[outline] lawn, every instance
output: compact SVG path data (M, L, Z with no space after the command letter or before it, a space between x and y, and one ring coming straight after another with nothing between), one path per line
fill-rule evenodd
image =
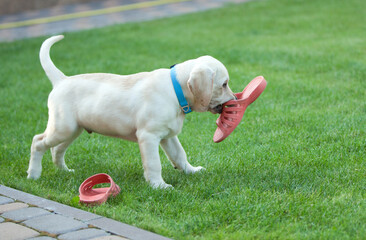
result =
M47 121L47 97L52 88L39 63L38 52L44 37L0 44L0 177L0 184L83 209L176 239L366 239L366 233L366 49L366 0L259 0L206 12L147 22L112 26L101 29L65 34L65 39L52 48L52 57L56 65L68 75L90 72L107 72L121 74L149 71L203 55L212 55L224 63L230 74L232 91L239 92L254 76L263 75L268 83L266 90L247 110L241 125L224 141L217 144L212 141L217 116L210 113L194 113L187 115L180 139L192 164L206 167L207 171L196 175L185 175L173 169L161 150L163 179L174 186L174 190L154 190L144 181L138 144L84 132L69 149L65 156L68 167L76 169L74 174L55 169L49 152L44 156L42 177L36 181L25 179L32 137L45 129ZM107 172L122 189L121 194L100 207L88 208L77 204L78 187L84 179L98 172Z

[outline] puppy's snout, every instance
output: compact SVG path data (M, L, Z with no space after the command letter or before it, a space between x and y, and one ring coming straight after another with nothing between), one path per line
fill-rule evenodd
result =
M221 105L219 105L214 108L215 112L220 113L221 114L223 110L223 106Z
M231 94L233 98L233 100L237 100L237 97L235 93L231 92Z

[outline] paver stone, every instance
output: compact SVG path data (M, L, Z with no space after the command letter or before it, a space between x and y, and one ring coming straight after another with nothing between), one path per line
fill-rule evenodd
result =
M2 205L0 205L0 214L5 212L12 211L17 209L24 208L28 207L28 205L24 203L18 202L13 202L15 203L10 203Z
M53 234L62 234L84 228L88 227L87 224L69 217L66 217L61 215L53 214L49 214L51 215L47 215L34 218L28 220L23 222L25 225L40 231L44 231Z
M88 229L84 229L76 231L63 234L57 237L60 239L63 240L85 240L103 236L109 236L110 234L100 229L90 228Z
M14 200L10 198L2 196L0 196L0 205L8 203L14 202Z
M58 239L47 236L42 236L38 237L27 239L28 240L56 240Z
M28 207L28 208L17 209L17 210L5 212L5 213L1 215L6 218L10 219L14 221L22 221L30 219L36 217L44 215L50 214L52 213L48 211L41 208L32 207Z
M18 224L10 222L6 222L4 223L0 223L0 239L13 240L20 240L29 238L34 237L39 235L39 233L33 230Z
M110 236L99 237L97 238L91 240L127 240L129 239L120 236L112 235Z

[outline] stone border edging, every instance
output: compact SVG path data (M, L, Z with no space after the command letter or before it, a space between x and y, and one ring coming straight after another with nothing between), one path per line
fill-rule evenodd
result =
M18 200L18 201L33 205L53 212L79 220L114 234L123 236L129 239L134 240L167 240L170 239L162 236L139 228L110 219L105 217L72 207L50 200L46 199L27 193L5 186L0 184L0 194Z

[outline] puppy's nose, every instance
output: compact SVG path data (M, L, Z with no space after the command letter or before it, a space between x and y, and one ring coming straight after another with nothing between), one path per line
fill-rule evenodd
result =
M222 105L219 105L214 108L214 109L216 112L221 114L223 110L223 109Z

